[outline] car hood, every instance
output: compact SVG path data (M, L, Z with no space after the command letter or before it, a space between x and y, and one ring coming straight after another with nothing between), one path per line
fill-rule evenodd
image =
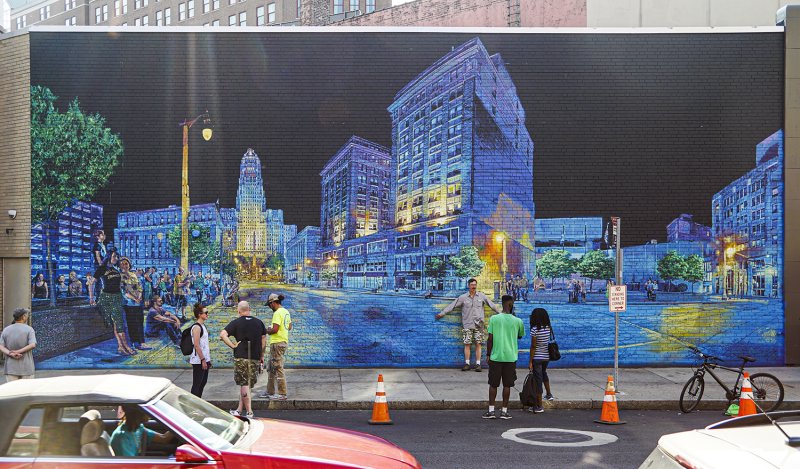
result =
M674 458L679 456L699 469L709 468L745 467L749 469L768 468L800 468L800 449L787 446L785 436L771 424L737 428L695 430L667 435L660 439L658 445L665 452ZM792 436L800 436L800 423L781 424L781 428Z
M276 458L299 459L307 459L311 461L328 461L346 466L358 467L393 468L420 467L417 461L410 453L383 439L369 434L318 425L269 419L258 419L253 422L255 431L260 431L260 436L252 442L248 450L252 453L259 453Z

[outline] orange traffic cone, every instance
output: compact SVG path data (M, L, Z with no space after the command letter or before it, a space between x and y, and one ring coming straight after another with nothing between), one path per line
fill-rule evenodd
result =
M384 386L384 382L382 374L379 374L374 405L373 404L372 418L368 420L368 423L374 425L391 425L393 423L389 416L388 405Z
M753 400L753 394L748 372L744 372L743 382L740 397L738 416L752 415L757 413L755 404Z
M618 409L616 399L616 392L614 386L613 376L608 375L608 378L604 396L600 419L593 422L604 424L615 425L625 424L626 422L619 420Z

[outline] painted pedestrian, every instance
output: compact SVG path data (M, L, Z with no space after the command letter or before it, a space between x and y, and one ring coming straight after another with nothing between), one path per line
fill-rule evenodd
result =
M471 368L477 372L481 372L481 349L482 343L485 339L485 318L484 305L488 306L497 313L502 312L501 308L494 304L481 292L477 291L477 280L472 278L468 280L468 292L459 297L434 317L440 319L455 309L460 307L462 316L462 339L464 346L464 355L465 363L461 371L470 371L470 364L471 344L475 345L475 363Z
M49 290L47 282L44 277L43 273L38 273L35 277L32 286L31 290L33 299L45 299L49 298Z
M126 257L122 257L119 262L119 267L121 279L121 287L123 306L125 314L125 320L130 340L134 348L140 350L148 350L151 348L144 345L145 338L144 329L143 291L139 277L135 271L133 271L130 259Z
M121 284L121 275L118 269L118 262L119 256L116 251L112 251L95 272L94 277L100 279L103 285L97 302L102 316L105 323L113 328L114 333L118 346L118 354L123 355L133 355L137 353L128 342L126 321L122 303Z
M488 383L489 387L489 404L488 411L481 416L485 419L512 419L508 411L510 392L516 381L516 366L518 358L518 340L524 337L525 331L522 320L513 315L514 297L505 294L502 298L502 313L490 317L488 327L487 354L489 365ZM499 415L495 412L495 404L498 388L502 382L503 387L502 396L502 406Z
M178 346L180 342L181 330L181 323L178 318L163 307L164 301L161 296L157 295L152 297L150 308L147 315L145 333L146 337L151 338L160 338L166 335L174 345Z
M232 415L253 418L251 402L251 389L256 384L259 370L263 367L264 357L267 342L266 338L267 332L265 325L261 320L251 315L250 303L242 301L237 304L238 318L230 322L220 333L221 340L234 351L234 381L240 388L239 399L237 409L229 411Z

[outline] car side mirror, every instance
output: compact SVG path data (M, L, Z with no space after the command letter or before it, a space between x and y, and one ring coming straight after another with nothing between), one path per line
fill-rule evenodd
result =
M188 444L184 444L176 449L175 455L176 461L180 463L208 463L208 457L206 456L195 447Z

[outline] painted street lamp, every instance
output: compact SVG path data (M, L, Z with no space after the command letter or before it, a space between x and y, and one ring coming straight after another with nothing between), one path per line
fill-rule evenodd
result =
M184 271L188 271L189 234L188 225L189 209L190 205L189 194L188 171L188 131L198 120L202 119L204 128L202 134L204 140L208 141L212 138L211 120L207 110L204 113L192 119L187 119L179 124L183 129L183 151L181 189L181 245L180 266Z
M507 265L507 257L506 238L503 233L499 233L495 235L496 241L502 243L502 248L501 281L501 291L504 291L508 266Z

